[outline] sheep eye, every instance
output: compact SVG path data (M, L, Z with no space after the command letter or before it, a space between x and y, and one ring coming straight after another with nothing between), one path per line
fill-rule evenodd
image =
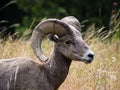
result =
M64 42L66 43L64 44L70 45L68 44L72 44L74 43L70 40L68 40Z

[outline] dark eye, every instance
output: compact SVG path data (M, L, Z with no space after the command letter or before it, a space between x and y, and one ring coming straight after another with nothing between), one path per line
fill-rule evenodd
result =
M74 43L70 40L68 40L64 42L66 43L64 44L70 45L68 44L72 44Z

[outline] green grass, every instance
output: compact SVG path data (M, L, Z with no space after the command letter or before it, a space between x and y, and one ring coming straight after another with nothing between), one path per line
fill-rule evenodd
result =
M70 69L69 74L67 78L63 84L59 89L60 90L119 90L120 88L120 45L114 42L115 43L109 43L105 44L96 38L91 38L93 39L89 39L89 45L94 52L95 53L95 57L94 61L90 64L85 64L81 62L75 61L73 61L71 66ZM11 39L10 39L5 42L1 44L0 45L0 58L3 59L17 57L27 57L37 60L37 59L33 52L31 48L30 41L26 41L18 40L13 42ZM48 57L50 54L52 46L53 48L53 43L52 43L48 40L45 39L42 46L44 52Z

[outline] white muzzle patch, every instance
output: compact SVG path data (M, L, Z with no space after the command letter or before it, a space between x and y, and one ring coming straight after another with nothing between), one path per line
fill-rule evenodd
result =
M94 58L94 54L93 51L92 51L89 49L88 49L83 56L83 59L84 61L89 63L90 61L91 63Z

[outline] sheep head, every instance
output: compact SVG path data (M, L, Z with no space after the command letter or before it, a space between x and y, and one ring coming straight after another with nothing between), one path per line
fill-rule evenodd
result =
M77 60L82 61L86 63L90 63L93 60L94 54L89 48L87 44L84 41L81 36L80 29L80 24L78 20L74 17L73 16L69 16L67 17L66 17L60 20L56 19L48 19L43 21L36 26L33 32L32 37L32 47L36 55L40 60L45 62L46 60L47 62L47 59L42 52L41 47L41 43L43 38L47 35L48 35L48 36L51 40L55 42L55 46L58 51L66 57L70 59L71 60Z

